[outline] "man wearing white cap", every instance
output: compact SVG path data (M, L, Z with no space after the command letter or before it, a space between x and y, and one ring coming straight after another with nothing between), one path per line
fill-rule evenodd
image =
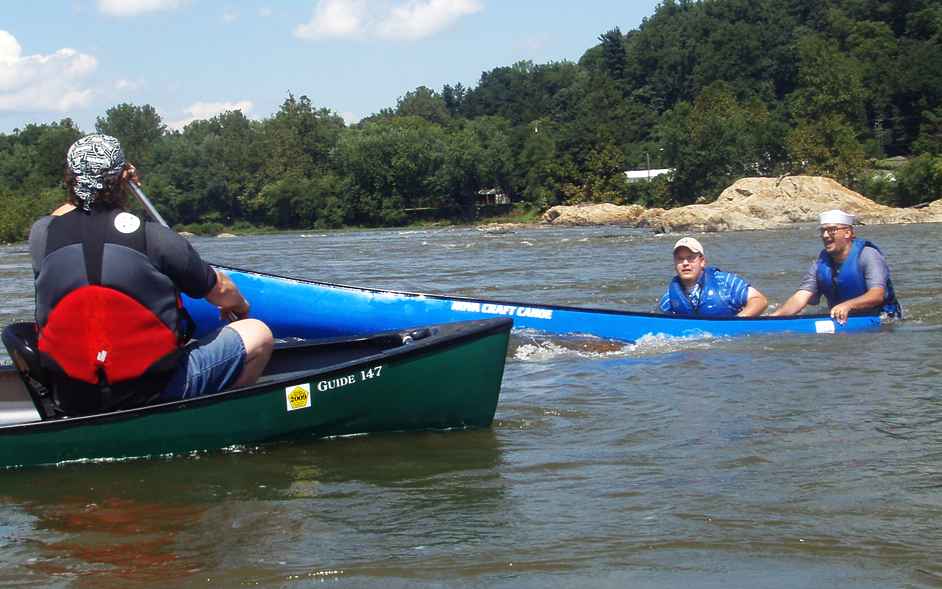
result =
M778 309L771 315L784 316L798 314L809 304L817 305L822 294L826 297L832 318L841 324L845 323L849 314L854 311L879 311L891 316L902 317L902 310L896 298L886 260L877 246L868 241L855 238L853 225L856 219L853 215L840 210L831 210L819 214L819 231L824 248L805 274L797 291Z
M676 274L669 285L667 292L660 298L659 307L662 312L680 315L721 317L726 316L752 317L761 314L767 306L767 298L737 274L722 271L707 264L703 246L694 238L687 237L676 241L673 250L673 256Z

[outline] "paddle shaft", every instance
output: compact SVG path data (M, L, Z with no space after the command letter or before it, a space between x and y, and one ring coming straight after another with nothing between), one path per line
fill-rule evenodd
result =
M137 184L132 180L128 180L127 184L137 199L153 220L164 226L169 228L168 223L163 218L148 198Z
M138 185L132 180L128 180L127 185L140 203L145 209L152 219L165 227L170 227L163 218L149 199ZM226 319L230 322L237 321L239 318L234 312L230 311L226 314Z

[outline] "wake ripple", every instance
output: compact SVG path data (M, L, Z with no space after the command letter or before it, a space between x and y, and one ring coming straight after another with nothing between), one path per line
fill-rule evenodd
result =
M569 358L578 359L646 357L667 354L682 351L710 349L719 341L726 341L730 338L718 338L707 333L691 336L672 336L664 334L648 334L633 343L628 343L588 336L552 337L522 333L516 334L511 346L511 357L516 360L527 362L541 362Z

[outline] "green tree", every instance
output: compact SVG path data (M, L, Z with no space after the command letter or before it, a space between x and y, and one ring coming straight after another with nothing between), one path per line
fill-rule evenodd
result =
M864 94L861 65L856 60L840 51L836 43L818 35L806 35L799 40L799 86L789 97L790 108L796 120L814 120L838 114L851 125L861 125L865 121Z
M828 176L844 183L852 183L864 168L866 164L864 149L858 140L855 131L840 114L836 114L809 121L801 122L789 132L787 139L788 150L795 170L810 174Z
M438 194L434 191L433 178L441 164L445 132L441 127L418 117L395 117L388 119L374 120L357 129L351 129L342 135L334 153L333 161L339 173L349 185L350 217L354 222L369 225L394 224L403 221L403 208L438 207L443 205Z
M96 131L115 137L120 141L126 156L129 160L144 168L151 162L150 158L153 147L166 131L166 127L155 109L150 105L137 106L127 103L123 103L108 109L103 117L96 117Z
M918 154L923 154L942 155L942 106L922 113L923 120L920 126L920 132L918 138L913 146L913 151Z
M841 53L835 43L819 35L808 34L799 40L799 88L789 96L790 109L796 122L787 138L790 157L794 166L806 172L829 175L841 181L849 182L859 173L865 163L863 147L858 138L865 126L864 96L861 65L851 57Z
M522 176L516 184L517 191L521 192L525 202L539 208L546 208L560 203L561 184L564 179L561 173L555 136L558 132L557 125L546 119L540 119L529 124L518 159L517 170L522 171Z
M434 91L424 86L420 86L413 91L408 92L397 101L396 116L416 116L435 124L446 125L450 121L451 115L443 97Z
M453 85L444 85L442 92L442 99L450 116L459 116L467 91L460 83Z
M0 143L0 187L5 187L13 193L30 193L62 185L65 157L69 146L83 134L68 118L57 123L45 124L28 124L21 130L17 130Z
M286 175L310 176L326 169L329 165L330 152L336 145L345 126L341 117L327 109L314 107L307 96L295 97L290 93L277 113L261 125L261 137L265 162L262 173L267 181L274 180Z
M433 181L436 190L447 198L447 205L455 208L465 218L473 218L476 213L475 204L479 190L494 187L504 187L508 184L511 159L507 131L509 122L499 117L483 117L468 122L460 128L445 136L443 159Z
M46 179L42 184L46 186L55 186L61 182L63 174L66 154L70 146L83 135L70 118L66 118L54 123L41 125L29 124L18 133L17 140L20 144L32 147L35 151L35 157L31 165L31 173Z
M664 156L674 170L671 192L675 202L691 203L699 198L716 196L724 188L739 178L748 175L759 175L766 171L765 155L770 148L765 141L765 130L770 123L770 116L761 102L755 101L743 104L736 98L728 84L717 82L706 88L693 104L682 102L664 116L658 128L658 136L664 148Z
M898 171L896 187L897 199L896 206L910 206L921 203L933 201L942 198L942 157L925 154L916 158Z
M627 180L624 173L625 165L621 151L612 144L605 144L591 151L587 160L587 175L583 192L585 200L596 202L622 202L626 194Z
M604 73L612 80L618 82L624 80L627 66L627 56L624 42L624 38L619 28L617 27L598 37L602 48L602 62L604 69Z
M0 205L5 213L0 216L0 243L16 242L26 240L33 222L41 216L47 214L63 201L64 191L59 188L46 188L46 189L34 192L15 194L0 189Z

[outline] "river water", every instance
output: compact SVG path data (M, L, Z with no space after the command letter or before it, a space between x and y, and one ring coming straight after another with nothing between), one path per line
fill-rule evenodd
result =
M362 436L157 459L0 472L0 586L101 587L310 587L498 586L505 587L942 587L942 328L939 225L865 226L858 233L883 247L908 318L867 334L681 339L651 337L630 345L515 334L494 426L480 431ZM193 240L208 260L239 267L343 283L535 302L651 311L671 274L671 236L610 228L530 228L492 235L466 228L317 233ZM778 305L790 294L820 246L813 227L700 235L712 263L744 275ZM32 286L25 246L0 247L0 322L29 319L32 313Z

